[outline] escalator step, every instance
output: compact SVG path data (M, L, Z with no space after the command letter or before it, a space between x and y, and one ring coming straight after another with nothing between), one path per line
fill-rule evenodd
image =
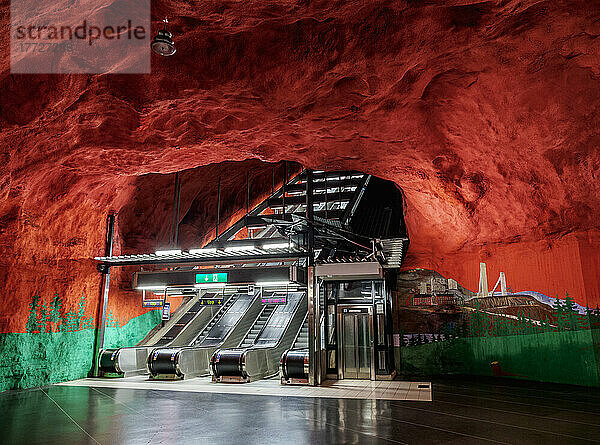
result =
M196 314L197 313L193 313L187 312L189 313L185 313L179 320L178 323L185 324L186 324L193 319Z

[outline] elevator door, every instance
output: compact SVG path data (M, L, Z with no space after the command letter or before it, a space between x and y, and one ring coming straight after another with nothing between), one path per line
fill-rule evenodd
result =
M342 378L349 379L371 379L372 351L372 339L370 317L368 308L360 309L343 309L341 315L341 324L342 370L343 373Z

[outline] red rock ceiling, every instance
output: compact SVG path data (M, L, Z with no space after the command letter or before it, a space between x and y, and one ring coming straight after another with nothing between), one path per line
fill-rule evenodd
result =
M407 195L407 220L412 239L409 264L435 267L451 274L467 254L474 264L492 248L512 246L535 267L534 256L565 240L564 234L589 240L588 253L597 257L598 250L589 238L599 224L600 70L600 1L309 1L251 1L153 2L153 18L169 16L178 51L171 59L153 55L151 75L9 75L8 38L0 41L0 143L3 167L0 176L0 242L7 296L16 287L80 293L82 285L94 293L98 277L77 278L76 267L101 250L106 209L121 210L135 199L135 177L152 172L167 173L226 160L260 159L266 161L293 160L318 169L357 169L397 182ZM31 270L61 263L72 276L33 273L32 277L16 277L9 267ZM1 32L8 37L8 2L0 7ZM519 271L518 259L513 266L497 265ZM560 283L543 291L559 290Z

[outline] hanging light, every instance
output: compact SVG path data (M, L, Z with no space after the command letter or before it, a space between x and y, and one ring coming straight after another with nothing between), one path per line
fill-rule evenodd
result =
M172 38L172 34L166 30L168 20L166 17L163 21L164 23L164 28L158 32L151 44L151 47L153 51L162 56L169 56L174 55L176 51L175 44Z

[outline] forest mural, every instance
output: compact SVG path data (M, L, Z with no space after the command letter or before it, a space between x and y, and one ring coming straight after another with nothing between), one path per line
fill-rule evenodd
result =
M86 311L87 305L87 296L83 292L77 304L70 306L65 304L65 300L58 292L49 298L45 298L36 291L31 297L29 304L29 312L25 326L26 332L20 333L0 333L0 349L3 359L0 363L0 391L12 389L22 389L86 377L92 367L92 354L95 331L94 314ZM105 347L132 346L138 343L160 320L160 311L152 310L123 322L109 309L107 313L105 337Z
M398 368L405 374L433 375L438 374L477 374L599 386L598 356L600 352L600 307L591 308L579 305L574 297L568 294L550 297L534 291L515 291L508 286L503 291L474 292L464 288L452 278L445 278L433 270L413 269L400 273L396 295L395 326L398 333L399 359Z

